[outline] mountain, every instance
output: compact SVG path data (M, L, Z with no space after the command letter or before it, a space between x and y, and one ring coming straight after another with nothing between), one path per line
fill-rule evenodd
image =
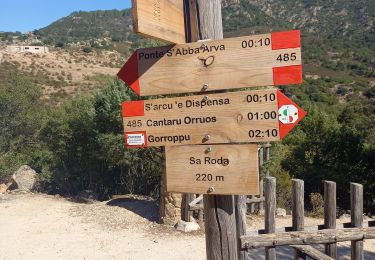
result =
M356 77L375 78L374 64L375 60L375 0L360 0L354 1L344 0L242 0L223 0L223 24L226 37L231 37L279 30L302 29L303 56L307 71L330 76L334 73L350 75L345 78L351 79ZM34 32L47 44L55 44L60 47L67 43L78 42L89 44L93 47L101 48L114 49L128 55L135 49L141 47L162 44L154 41L147 40L132 33L131 10L119 10L85 12L76 12L55 22L48 26ZM94 41L93 39L105 39L108 41ZM107 43L110 38L111 43Z
M357 1L343 0L338 1L334 0L305 0L301 1L291 0L243 0L238 4L231 4L232 1L223 1L226 7L224 10L224 24L226 31L230 31L235 30L237 34L247 33L249 28L256 26L266 26L270 29L276 30L281 27L287 29L301 29L303 34L303 43L304 59L305 63L315 64L336 71L348 71L353 74L370 78L375 77L374 67L375 59L375 29L374 25L375 17L375 0L361 0Z

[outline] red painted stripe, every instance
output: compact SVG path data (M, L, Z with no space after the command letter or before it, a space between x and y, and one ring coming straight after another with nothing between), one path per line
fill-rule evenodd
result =
M274 67L273 70L274 85L285 85L296 84L300 84L303 82L302 75L302 65L293 65L295 66L278 67Z
M122 116L125 117L131 117L140 116L144 116L144 102L143 100L141 101L133 101L123 102L122 105Z
M298 118L296 122L292 124L283 124L279 119L279 135L281 140L308 114L302 109L294 102L286 96L279 90L277 90L278 108L279 110L282 106L287 105L294 105L298 110Z
M291 30L293 31L279 32L273 32L271 33L272 45L272 50L286 49L291 48L297 48L301 47L300 32L299 30Z
M117 76L121 79L134 91L139 95L140 95L139 73L138 70L138 53L137 51L133 53L133 54L118 73Z
M146 131L138 131L136 132L125 132L124 135L125 147L128 148L142 148L147 147L147 135ZM145 143L142 145L128 145L127 139L128 141L128 136L132 134L140 134L144 135L144 139Z

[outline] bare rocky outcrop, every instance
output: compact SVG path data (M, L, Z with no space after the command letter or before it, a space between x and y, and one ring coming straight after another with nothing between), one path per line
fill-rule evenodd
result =
M36 171L31 168L31 167L27 165L22 165L13 175L13 183L12 188L17 189L24 191L32 191L36 183L37 179L37 175Z
M186 222L182 220L179 220L175 226L176 230L178 230L186 233L196 231L200 229L200 228L199 224L194 221L192 222Z
M7 192L8 188L9 187L5 184L0 184L0 194L5 194Z

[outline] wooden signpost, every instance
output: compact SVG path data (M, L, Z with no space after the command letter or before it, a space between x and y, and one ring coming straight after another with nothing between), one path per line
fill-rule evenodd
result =
M258 195L259 187L258 153L256 144L227 144L232 143L249 143L278 141L285 137L306 114L300 107L276 89L257 90L124 102L122 110L123 116L125 144L129 148L156 146L166 146L166 171L167 191L172 192L195 193L203 194L205 221L207 259L246 259L245 255L239 253L238 238L244 232L245 227L236 226L236 218L244 217L244 211L239 212L241 201L245 202L246 198L242 196L235 200L232 194L245 195ZM209 91L253 87L298 84L302 83L300 31L296 30L290 31L223 39L221 7L221 0L133 0L134 31L141 34L177 44L163 47L140 49L135 52L117 75L140 96L203 92ZM205 41L190 43L186 43L189 39ZM200 144L195 146L186 146L192 144Z
M297 84L302 83L302 73L300 39L300 30L277 32L267 34L185 44L137 50L130 58L117 75L140 96L208 91L226 89L263 86Z
M232 194L235 192L236 194L253 195L259 194L258 144L248 144L246 145L206 145L184 146L178 146L166 147L166 166L167 174L166 179L168 192L177 192L201 194Z
M157 39L171 43L185 43L185 24L183 0L132 0L133 8L132 7L133 21L133 26L135 32L145 36Z
M123 118L125 133L125 142L127 147L172 146L194 144L233 143L246 142L255 142L278 141L285 137L290 130L305 116L305 112L278 90L274 89L266 90L243 91L217 94L148 100L123 102Z

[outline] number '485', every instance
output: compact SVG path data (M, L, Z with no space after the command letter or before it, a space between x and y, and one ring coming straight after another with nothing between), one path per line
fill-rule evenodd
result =
M141 120L131 120L133 121L129 121L127 124L127 127L141 127L142 125L142 124Z
M294 61L297 59L296 53L286 53L278 55L277 60L281 62Z

